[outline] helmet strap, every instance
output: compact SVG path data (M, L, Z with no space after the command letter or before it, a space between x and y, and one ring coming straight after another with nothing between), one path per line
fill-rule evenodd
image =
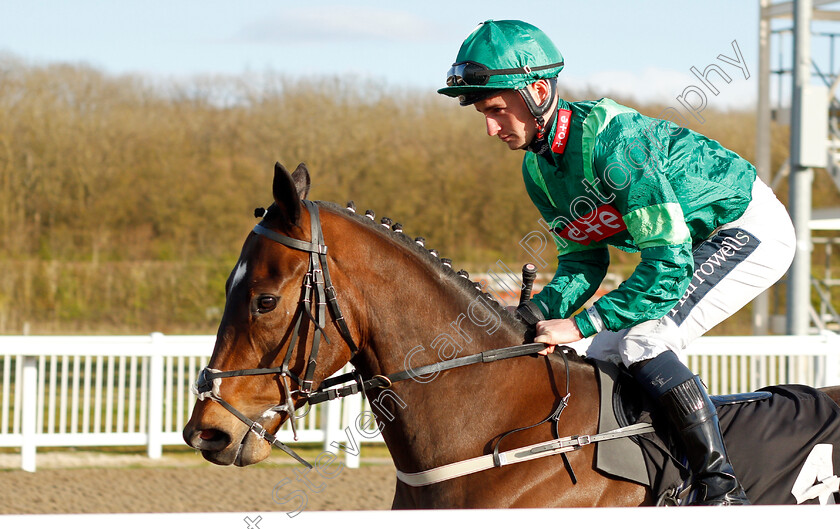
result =
M538 131L531 143L526 148L527 150L539 154L546 153L549 147L548 132L552 129L558 113L555 111L549 116L545 122L544 128L542 131Z
M548 111L556 97L556 78L550 78L545 80L549 83L549 94L542 102L538 104L533 97L527 86L519 89L518 90L531 114L534 116L537 126L537 138L542 139L546 133L545 115Z
M549 83L549 94L539 105L534 99L530 91L525 87L518 89L518 91L522 96L529 110L534 117L538 119L543 117L546 113L555 99L557 78L550 78L545 80Z

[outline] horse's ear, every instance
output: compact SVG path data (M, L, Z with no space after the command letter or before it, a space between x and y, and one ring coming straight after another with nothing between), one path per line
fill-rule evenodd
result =
M302 199L295 181L292 176L282 164L275 162L273 185L273 194L275 203L283 213L285 218L292 224L296 224L300 217ZM308 191L308 172L307 175L307 193Z
M307 198L310 188L311 179L307 168L304 163L300 163L291 175L301 200L305 200Z

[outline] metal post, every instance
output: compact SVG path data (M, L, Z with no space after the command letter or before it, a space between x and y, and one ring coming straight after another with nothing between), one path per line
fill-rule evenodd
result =
M764 16L765 10L770 4L770 0L760 0L759 33L759 61L756 154L756 167L759 178L769 185L772 177L770 145L771 110L770 99L770 40L771 18ZM769 293L765 291L758 295L753 302L753 335L768 335L769 323Z
M346 399L345 403L348 420L348 427L354 436L359 451L352 453L348 452L345 457L345 465L349 468L359 468L360 464L361 447L361 443L364 438L359 432L358 423L357 421L362 409L362 395L358 394L349 399Z
M835 354L831 354L827 359L826 379L825 382L827 386L840 385L840 355ZM832 334L833 335L825 335L825 339L830 343L836 344L827 348L832 352L840 350L840 336Z
M37 377L38 358L34 356L23 356L23 363L22 417L21 430L22 437L21 456L21 467L23 471L36 472L36 429L38 404Z
M787 308L787 333L795 335L807 335L809 330L810 282L810 253L811 247L809 226L811 205L811 191L813 176L813 169L802 165L802 151L803 97L810 82L810 25L812 10L812 0L796 0L794 10L794 53L793 98L791 111L790 156L791 163L789 205L796 232L797 241L796 252L788 277Z
M151 340L152 344L149 367L149 396L148 419L148 435L147 456L152 459L158 459L162 457L163 412L164 400L164 364L163 343L164 335L160 333L151 333Z
M327 402L322 408L322 427L324 430L324 451L329 451L336 452L336 448L332 446L334 443L339 444L344 437L341 428L341 418L343 399L335 399Z

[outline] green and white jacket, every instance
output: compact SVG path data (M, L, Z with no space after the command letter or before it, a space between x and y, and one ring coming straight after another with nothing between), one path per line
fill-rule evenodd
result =
M753 165L713 140L668 121L646 117L611 100L568 102L561 100L547 141L551 147L542 154L527 153L523 162L523 176L529 196L552 229L558 252L558 269L552 281L533 298L548 318L567 318L595 293L606 273L609 262L608 244L627 252L641 252L641 262L627 281L595 302L594 307L574 317L583 336L589 336L604 328L615 331L664 316L682 296L693 274L692 246L708 238L716 228L740 217L749 204L756 173Z

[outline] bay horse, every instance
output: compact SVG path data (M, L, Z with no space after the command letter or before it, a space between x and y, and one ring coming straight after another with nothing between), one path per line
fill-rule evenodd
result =
M184 432L184 440L214 464L243 466L257 463L269 456L272 444L295 454L271 435L316 393L321 384L349 361L357 370L355 389L364 388L398 473L411 474L491 453L503 434L528 425L537 425L505 437L503 449L530 445L561 437L598 432L599 389L593 366L574 354L518 355L503 361L474 363L451 369L422 369L525 343L528 328L430 251L398 231L334 204L307 202L311 177L302 163L292 174L277 163L273 185L274 201L243 245L241 255L226 283L226 304L211 360L197 381L198 400ZM392 508L467 508L631 506L649 505L656 501L647 487L596 471L592 446L563 454L567 461L553 457L495 468L416 488L398 479ZM539 423L569 403L553 432L552 421Z

